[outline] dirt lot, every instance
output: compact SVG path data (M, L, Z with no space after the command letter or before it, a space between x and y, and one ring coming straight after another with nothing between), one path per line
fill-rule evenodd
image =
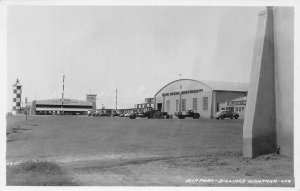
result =
M53 160L61 164L80 185L127 185L136 186L140 185L147 186L234 186L293 186L293 161L280 155L267 155L252 159L243 159L241 155L242 147L242 120L217 120L205 119L195 120L191 119L177 120L130 119L117 117L103 118L97 117L93 118L69 116L41 116L37 117L31 117L26 121L20 117L8 117L7 122L7 164L11 165L23 160L36 159Z

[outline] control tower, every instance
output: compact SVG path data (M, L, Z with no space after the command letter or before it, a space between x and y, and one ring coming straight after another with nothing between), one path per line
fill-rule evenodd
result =
M92 102L92 109L95 110L96 110L96 103L97 97L96 99L97 95L95 94L87 94L86 97L86 101L90 102L91 104Z

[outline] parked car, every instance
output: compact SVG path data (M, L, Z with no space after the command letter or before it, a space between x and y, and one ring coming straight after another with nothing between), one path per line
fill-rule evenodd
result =
M125 114L121 113L120 115L119 113L119 117L125 117Z
M239 118L239 114L238 113L227 110L222 110L224 111L220 111L216 113L214 117L217 119L231 118L232 120L233 118L237 119Z
M98 115L100 116L98 117L110 117L112 115L108 113L102 113Z
M130 115L130 113L127 113L123 116L125 117L129 117Z
M149 116L147 114L143 113L133 113L129 115L130 120L131 119L134 119L138 117L141 118L146 118Z
M176 116L180 119L185 119L187 117L192 117L194 119L199 119L200 118L200 114L195 112L192 111L194 110L189 110L185 113L187 114L183 114L182 112L175 113L175 117Z

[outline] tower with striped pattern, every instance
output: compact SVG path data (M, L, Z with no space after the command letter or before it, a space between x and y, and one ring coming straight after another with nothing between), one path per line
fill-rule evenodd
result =
M17 115L15 114L20 114L21 112L21 98L22 90L22 86L17 78L16 82L17 83L13 85L13 103L12 114Z

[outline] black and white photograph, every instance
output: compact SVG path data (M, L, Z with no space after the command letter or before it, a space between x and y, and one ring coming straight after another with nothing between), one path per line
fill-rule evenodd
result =
M108 188L116 186L120 188L137 187L141 189L145 187L199 187L199 189L221 187L264 187L297 189L297 156L296 115L297 106L294 85L297 68L294 63L297 49L295 37L297 3L282 4L267 3L244 5L240 3L227 5L191 4L162 4L152 1L145 4L128 3L90 4L86 1L73 1L62 3L29 1L13 3L5 1L1 3L1 65L4 83L1 130L3 137L3 186L7 189L23 186L78 187L92 188L96 186Z

